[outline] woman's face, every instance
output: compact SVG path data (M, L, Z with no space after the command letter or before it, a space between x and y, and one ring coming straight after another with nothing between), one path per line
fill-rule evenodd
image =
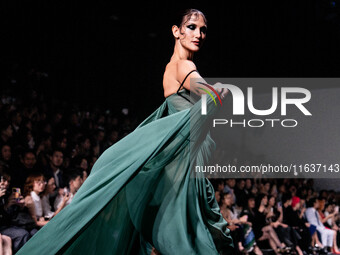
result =
M90 149L91 145L90 140L88 138L84 141L83 146L83 148L87 150Z
M319 205L318 209L322 211L324 210L325 206L325 200L319 200Z
M13 130L11 125L10 125L7 127L8 128L3 131L6 136L11 137L12 137L13 133Z
M67 138L63 138L60 144L60 146L63 150L64 149L67 147Z
M45 180L41 178L42 179L35 180L33 186L33 191L37 194L39 194L44 191L46 185L46 181Z
M335 210L332 209L334 208L333 205L328 205L326 208L327 213L328 212L331 213Z
M269 205L271 206L275 206L275 197L271 197L269 200Z
M232 204L232 198L231 194L228 194L224 196L224 202L226 206L231 206Z
M300 205L300 203L296 203L296 204L293 209L295 210L299 210L300 208L301 203Z
M2 183L1 181L0 184L1 188L6 189L6 191L9 187L10 181L10 177L8 176L4 176Z
M81 161L80 166L82 169L86 170L88 167L88 163L86 159L84 157Z
M267 205L268 201L267 195L266 197L265 195L262 199L261 204L265 206Z
M47 192L48 194L53 193L53 192L55 189L56 187L55 180L53 177L49 179L47 183L47 188L46 186Z
M245 185L246 189L250 189L252 187L252 183L250 179L246 179Z
M2 152L2 157L5 161L9 161L11 158L11 147L7 145L5 145L2 147L1 154Z
M279 189L279 190L281 193L285 193L286 191L285 185L281 185Z
M252 198L248 200L248 207L251 208L255 208L255 199Z
M265 182L264 188L266 192L269 192L270 188L270 184L268 181L266 184Z
M192 52L197 52L201 47L206 37L207 26L206 25L202 16L198 15L192 14L189 20L185 23L182 26L175 34L175 38L176 37L180 38L178 39L183 48L184 48Z

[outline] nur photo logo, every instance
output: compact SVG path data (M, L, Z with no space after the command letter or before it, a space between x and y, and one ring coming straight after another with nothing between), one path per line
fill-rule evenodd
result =
M212 86L203 82L196 82L207 87L205 88L199 88L207 94L201 94L201 115L207 115L207 96L210 96L214 102L215 106L217 106L217 98L221 106L223 105L221 98L216 89L225 89L229 90L231 97L229 96L226 100L232 100L232 116L246 116L246 109L251 114L257 116L266 116L266 119L244 119L240 121L236 121L232 119L213 119L213 128L217 125L223 125L227 124L231 127L237 126L250 127L262 127L268 123L273 128L279 121L282 127L294 127L298 125L297 119L288 119L268 118L274 114L282 116L287 116L288 114L287 108L293 109L294 107L305 116L312 116L312 114L305 105L311 100L311 93L308 89L300 87L282 87L280 88L275 86L271 87L271 93L266 94L266 99L270 100L270 105L265 108L260 109L254 105L254 101L256 102L253 87L246 87L246 95L240 87L232 84L226 84L218 83ZM216 98L212 95L215 94Z

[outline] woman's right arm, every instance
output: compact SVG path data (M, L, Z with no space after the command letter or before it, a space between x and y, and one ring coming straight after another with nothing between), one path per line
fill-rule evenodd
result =
M66 193L68 194L63 195L63 198L61 202L59 207L58 208L55 212L53 216L53 217L59 213L66 205L67 202L70 198L70 193Z

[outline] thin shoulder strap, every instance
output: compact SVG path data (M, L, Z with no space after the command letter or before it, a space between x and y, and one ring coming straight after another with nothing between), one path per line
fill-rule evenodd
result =
M177 94L179 92L185 81L190 74L195 71L197 72L197 70L193 70L189 72L184 79L181 84L177 91Z

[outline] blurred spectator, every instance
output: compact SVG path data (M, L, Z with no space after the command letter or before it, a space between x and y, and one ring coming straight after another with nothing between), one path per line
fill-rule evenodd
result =
M16 136L18 133L20 129L22 121L22 117L20 111L18 110L13 110L10 114L10 119L13 132L13 136Z
M0 188L0 233L3 238L9 237L12 245L9 245L9 240L3 245L3 249L7 249L7 252L12 251L12 247L14 253L18 251L29 239L31 236L29 232L25 229L21 227L15 226L11 220L15 217L16 211L21 207L22 209L24 205L24 201L21 196L16 198L14 193L10 193L9 189L11 178L9 174L5 171L1 173Z
M309 223L315 226L316 226L316 230L317 230L321 237L321 241L324 248L325 247L329 252L333 246L334 235L334 231L330 229L327 229L322 223L320 216L318 212L319 204L320 204L318 199L314 197L309 200L311 206L307 209L305 213L307 219Z
M12 157L11 146L9 144L5 143L1 145L0 146L1 151L0 158L0 165L9 169L12 165Z
M315 234L312 228L310 228L311 226L306 220L304 217L304 213L306 209L303 205L301 208L301 204L304 205L299 197L293 195L291 205L290 207L284 207L283 222L284 223L288 225L298 232L301 238L298 238L297 242L300 248L301 246L302 250L308 251L310 249L311 243L311 236Z
M83 181L85 181L89 173L89 170L87 157L81 155L74 157L71 163L71 167L73 168L77 168L82 171L82 177Z
M91 150L91 142L89 137L85 135L83 135L79 137L78 142L78 150L77 155L79 156L83 156L87 157L91 155L90 148Z
M104 143L105 133L103 129L97 129L94 136L93 153L93 154L97 156L101 155L101 154L104 150Z
M46 185L46 181L43 174L39 173L34 173L29 175L26 181L24 191L25 201L25 205L28 209L37 227L41 227L48 223L48 220L52 217L51 212L48 207L45 203L44 204L42 198Z
M332 252L340 254L337 243L337 231L336 227L334 230L331 226L327 226L327 220L332 218L334 219L337 214L338 213L334 211L331 213L326 217L324 213L326 203L326 199L328 196L327 191L323 190L324 191L320 192L321 198L320 195L318 199L319 203L318 211L321 221L321 223L328 229L332 229L334 233L333 241L333 245Z
M75 168L77 169L71 170L69 171L67 175L67 185L68 186L63 189L59 189L59 193L54 203L54 208L58 211L62 205L63 207L63 200L66 194L69 194L69 198L66 202L65 206L71 203L72 200L75 194L81 186L83 182L82 178L83 172L82 174L82 170Z
M303 251L301 249L299 245L299 242L302 238L295 228L294 228L286 223L288 222L282 219L286 219L286 215L290 217L293 213L292 204L292 195L291 193L287 193L282 196L282 202L281 200L282 205L280 221L281 222L279 227L277 227L277 232L279 236L284 242L295 250L299 255L303 255Z
M0 142L1 144L6 143L11 143L11 139L13 135L13 130L10 122L5 120L0 123Z
M223 193L230 193L232 194L234 203L237 203L236 197L234 191L235 186L236 182L237 181L233 178L232 178L225 180L224 190L223 188Z
M230 209L232 205L233 201L231 193L224 193L221 199L221 213L225 220L229 223L228 227L231 231L231 235L232 235L235 247L237 247L238 251L243 253L252 252L252 251L257 255L262 255L262 253L258 246L256 245L255 236L251 228L251 224L248 220L248 215L243 215L242 217L238 218L236 214Z
M53 217L59 213L66 205L66 204L70 197L70 194L68 193L64 194L63 196L59 207L58 210L57 210L53 212L52 209L50 202L50 195L53 194L56 189L55 179L54 176L47 176L46 180L47 180L45 189L42 196L41 200L42 202L43 208L45 208L46 214L45 212L45 217L49 219Z
M68 145L68 140L66 135L61 135L55 138L56 142L56 143L55 147L63 151L67 151Z
M24 149L20 156L20 163L14 166L13 167L11 174L12 178L12 186L15 187L19 188L24 191L24 185L28 176L32 173L38 170L35 168L36 162L36 156L33 150L29 149Z
M262 193L258 194L255 201L253 197L249 197L247 207L242 211L241 216L246 215L248 216L248 221L252 223L253 230L255 235L256 241L260 246L259 242L268 241L270 246L275 253L275 254L279 254L281 252L285 252L289 249L285 244L280 241L275 231L271 225L266 223L266 213L265 209L268 202L268 196Z
M104 142L104 149L106 149L113 145L114 144L119 140L119 132L115 129L114 129L110 131L107 138L106 142Z
M54 148L48 156L49 157L49 161L47 166L44 171L44 175L47 176L52 176L54 177L54 181L56 188L50 193L49 194L49 200L51 205L54 205L54 202L56 198L59 193L59 189L63 189L65 185L64 182L64 171L62 168L64 158L64 154L62 150L58 148ZM53 207L53 210L56 211L56 208Z
M243 207L246 206L247 202L247 192L245 190L245 180L243 179L238 179L236 182L236 186L234 190L235 195L236 199L237 207L238 205L241 209L241 211Z
M52 135L48 134L45 134L40 136L39 138L38 145L36 151L37 159L37 163L39 166L39 168L43 168L42 169L47 167L49 163L49 156L51 153L53 149L52 148Z
M51 154L49 158L49 163L46 169L45 170L45 174L48 175L52 175L55 179L56 188L62 188L64 187L63 178L63 173L62 166L64 158L64 154L62 150L57 148L56 148L54 149L53 149Z

